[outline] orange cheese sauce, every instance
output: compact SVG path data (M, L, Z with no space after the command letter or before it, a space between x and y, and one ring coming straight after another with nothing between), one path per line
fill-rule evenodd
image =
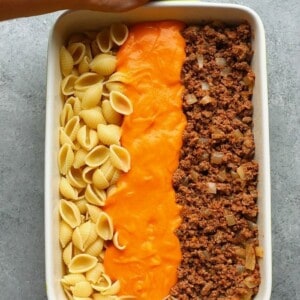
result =
M141 23L131 28L129 37L118 53L118 71L129 74L130 81L126 86L126 95L132 100L134 111L130 116L126 116L122 125L122 144L129 152L131 156L131 170L126 174L122 175L117 184L117 191L108 200L105 210L112 217L116 231L118 231L120 244L126 245L126 249L122 251L118 250L113 246L109 246L106 252L104 262L106 272L114 280L119 279L121 283L120 295L135 295L137 299L160 300L167 296L171 288L176 282L176 271L181 259L180 244L173 231L180 225L179 207L175 202L175 193L172 187L172 176L178 165L180 149L182 145L182 135L186 122L182 109L182 96L183 88L180 82L180 74L185 55L184 51L185 43L180 33L183 24L179 22L166 22Z

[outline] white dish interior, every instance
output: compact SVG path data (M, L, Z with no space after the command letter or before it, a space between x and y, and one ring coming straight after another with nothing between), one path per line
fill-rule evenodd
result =
M59 148L58 138L59 116L62 106L62 102L60 98L60 82L61 78L59 64L59 50L69 35L74 32L81 32L87 30L97 30L104 26L118 21L128 24L151 20L165 20L170 19L181 20L187 23L198 23L205 20L218 20L231 23L237 23L245 20L249 22L252 28L253 34L252 44L254 52L252 67L256 75L256 79L253 98L254 113L253 117L256 148L255 158L260 165L258 190L259 194L258 206L260 211L258 220L260 245L264 248L264 257L260 262L262 282L255 300L270 300L272 275L271 228L269 145L268 110L266 62L265 37L262 22L256 13L245 7L236 5L204 3L192 1L172 1L170 2L157 2L122 14L85 11L68 12L60 17L57 21L50 36L48 54L47 102L46 123L45 164L45 213L46 269L47 294L49 299L66 299L60 284L60 280L62 276L62 262L58 234L58 205L59 195L58 191L59 175L57 163L57 155Z

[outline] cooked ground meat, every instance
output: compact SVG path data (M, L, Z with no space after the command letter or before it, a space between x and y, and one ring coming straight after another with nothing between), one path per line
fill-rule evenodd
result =
M253 160L255 148L252 129L252 91L255 77L250 65L253 52L251 48L251 30L249 24L227 25L215 22L199 26L187 26L182 33L186 41L186 59L182 72L182 81L185 88L183 107L187 120L187 125L184 133L179 165L173 177L173 185L176 192L176 202L182 206L181 214L182 222L176 233L181 243L182 260L178 270L178 281L169 294L177 300L194 299L250 299L257 293L260 282L259 266L255 254L255 249L258 245L258 235L256 221L258 212L257 201L257 186L258 164Z

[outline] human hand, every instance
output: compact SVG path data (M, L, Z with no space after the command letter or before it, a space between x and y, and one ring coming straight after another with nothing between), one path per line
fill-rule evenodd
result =
M78 9L85 9L102 11L107 12L120 12L129 10L135 8L144 4L148 2L150 0L74 0L69 0L71 8Z

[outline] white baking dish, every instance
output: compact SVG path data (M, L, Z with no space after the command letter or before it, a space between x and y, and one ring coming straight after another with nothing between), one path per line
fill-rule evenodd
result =
M254 55L252 63L252 67L256 75L256 80L253 98L254 114L254 131L256 146L256 159L260 166L258 190L259 194L258 204L260 213L258 220L260 245L264 248L264 257L260 262L262 280L256 300L270 300L272 275L271 230L270 184L269 147L268 109L265 38L263 25L257 14L249 8L241 6L228 4L218 4L189 1L170 1L168 2L156 2L126 13L105 13L85 11L68 12L60 17L57 21L50 36L48 58L47 100L46 115L45 171L45 202L46 278L48 299L59 300L66 299L60 284L60 280L62 276L62 262L58 234L58 205L59 195L58 191L59 175L57 163L57 155L59 147L58 139L59 115L62 105L60 97L60 83L59 50L70 33L88 30L95 30L117 21L121 21L129 24L149 20L159 20L172 19L181 20L187 23L198 23L203 20L218 20L235 23L246 19L250 24L253 32L253 45Z

